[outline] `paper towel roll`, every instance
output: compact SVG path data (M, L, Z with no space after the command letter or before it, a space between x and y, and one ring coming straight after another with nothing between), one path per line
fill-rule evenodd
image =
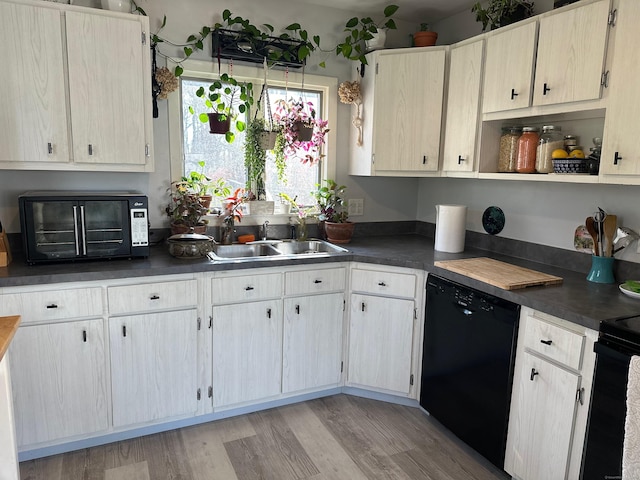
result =
M466 217L467 207L463 205L436 205L436 222L435 245L435 250L443 252L454 253L459 253L464 251L465 236L466 230Z

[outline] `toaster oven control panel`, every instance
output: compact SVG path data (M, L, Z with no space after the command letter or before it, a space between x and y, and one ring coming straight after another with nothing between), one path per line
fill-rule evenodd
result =
M146 208L135 208L130 210L131 220L131 244L133 247L144 246L149 246L148 225L148 212Z

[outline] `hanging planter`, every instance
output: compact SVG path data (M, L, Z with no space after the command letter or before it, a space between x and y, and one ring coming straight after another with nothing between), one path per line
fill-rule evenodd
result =
M277 131L267 131L265 130L259 134L259 139L260 147L265 150L272 150L274 149L278 133Z
M301 121L295 121L293 127L293 131L296 133L297 141L302 142L308 142L312 140L314 128L306 124Z
M225 134L230 131L231 123L231 118L227 115L220 114L216 113L208 113L207 115L209 120L210 132L212 134Z

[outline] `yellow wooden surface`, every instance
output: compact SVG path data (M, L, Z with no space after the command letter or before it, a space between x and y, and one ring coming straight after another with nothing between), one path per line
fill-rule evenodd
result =
M434 262L435 266L487 283L506 290L513 290L538 285L550 285L562 283L563 278L528 269L485 257L474 258Z
M17 329L20 322L20 316L8 316L4 317L0 317L0 361L3 357Z

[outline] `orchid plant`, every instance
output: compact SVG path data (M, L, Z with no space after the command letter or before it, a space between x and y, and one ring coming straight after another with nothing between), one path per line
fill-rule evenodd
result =
M284 141L279 142L282 152L287 159L297 158L304 164L314 165L323 157L322 146L326 140L326 135L329 131L328 121L317 118L312 102L304 102L300 99L291 101L279 100L276 104L276 109L274 113L274 122L282 127L280 134ZM300 130L305 127L313 130L310 140L301 139Z

